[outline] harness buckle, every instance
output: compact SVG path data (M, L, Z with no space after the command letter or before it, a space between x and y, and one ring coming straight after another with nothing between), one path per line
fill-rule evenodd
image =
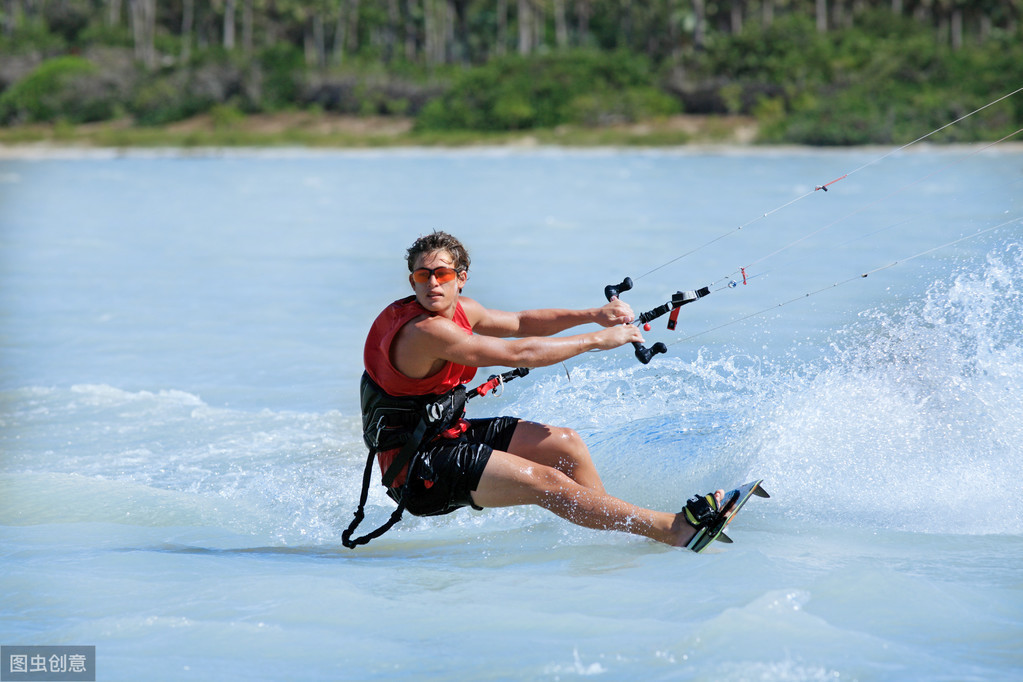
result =
M386 427L385 419L385 415L381 414L378 418L374 426L375 429L373 437L374 445L379 447L381 433Z

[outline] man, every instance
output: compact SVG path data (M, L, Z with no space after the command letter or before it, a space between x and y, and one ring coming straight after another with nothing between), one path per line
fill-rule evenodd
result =
M582 527L630 532L674 546L686 546L698 527L719 517L723 491L691 500L683 512L673 513L643 509L607 494L585 444L574 430L506 417L465 421L459 393L480 366L534 367L550 366L591 350L608 350L643 340L629 305L616 299L599 308L580 310L548 309L508 312L490 309L460 294L468 279L469 256L463 245L448 233L436 232L419 238L406 253L414 295L391 304L375 321L367 338L362 393L364 436L372 452L376 452L389 494L414 515L445 514L465 505L477 508L537 504ZM563 331L586 323L597 323L601 329L571 336L553 336Z

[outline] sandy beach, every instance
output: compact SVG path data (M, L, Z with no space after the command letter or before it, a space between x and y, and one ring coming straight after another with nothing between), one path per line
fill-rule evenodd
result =
M128 119L73 126L66 124L32 124L0 128L0 158L28 158L60 149L62 155L76 149L179 147L302 147L330 149L407 147L412 146L447 147L500 146L531 148L539 146L599 147L610 146L675 146L689 144L719 144L745 146L755 143L758 128L754 118L681 115L637 123L625 123L596 128L561 126L557 128L495 133L471 131L428 133L416 131L411 117L360 117L311 112L244 115L225 124L207 113L161 127L136 126Z

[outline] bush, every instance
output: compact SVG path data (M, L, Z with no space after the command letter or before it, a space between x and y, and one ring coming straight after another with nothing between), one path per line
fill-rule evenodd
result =
M90 61L81 57L67 56L45 61L0 95L0 120L10 123L33 122L49 122L62 118L72 122L83 122L105 117L111 114L114 108L113 95L103 88L98 68Z
M417 128L425 130L463 129L492 131L550 127L588 117L600 117L601 110L628 117L633 110L649 106L665 111L664 102L650 96L653 79L648 62L642 56L619 53L612 54L581 50L528 57L512 56L496 59L483 66L469 69L457 76L451 89L425 107L417 120ZM615 93L627 93L635 89L635 93L623 97L622 101L611 103Z
M161 125L177 121L211 110L214 106L228 104L245 109L253 109L257 106L252 100L243 70L228 59L219 58L195 65L190 71L175 71L151 80L137 90L130 104L130 109L141 125Z
M143 125L160 125L183 119L199 110L189 106L188 98L184 97L185 79L180 75L175 75L154 79L139 88L129 105L131 112L135 115L137 122Z
M262 75L260 105L265 110L274 111L293 106L297 98L301 84L301 75L304 69L304 56L299 49L291 45L282 43L267 48L260 53L258 60L259 70Z
M887 144L909 142L968 113L1012 89L1007 84L1023 81L1023 51L1018 40L1009 40L999 48L991 49L999 41L993 40L983 47L954 51L934 40L931 29L909 20L893 20L887 12L866 14L858 20L856 28L828 33L828 44L813 36L805 19L792 18L786 28L754 29L733 40L721 41L699 66L708 73L728 72L740 78L715 85L720 99L735 101L734 82L743 83L747 88L754 81L772 85L779 90L765 91L750 108L761 123L760 142L824 145ZM931 138L935 142L954 142L990 139L1013 131L1013 114L1008 105L980 113Z
M770 141L822 146L853 145L876 143L891 143L893 139L893 111L877 101L862 97L856 92L844 92L837 95L806 99L812 103L789 115L775 133L779 137Z
M297 103L306 106L315 106L324 111L366 116L377 115L416 115L431 100L443 92L438 86L420 84L394 76L380 75L349 74L315 75L308 79L297 96Z
M590 94L580 95L573 99L569 106L572 122L589 126L600 126L621 123L631 123L647 119L668 116L679 113L681 108L678 100L652 87L637 87L618 92L607 90Z
M732 81L775 84L793 87L830 81L831 73L832 37L817 33L812 20L804 15L793 14L780 17L766 27L756 22L749 22L738 35L720 36L711 43L705 53L695 55L686 69L707 78L724 74Z
M182 71L155 79L138 89L130 105L130 111L135 115L137 122L143 125L162 125L184 119L209 110L220 102L212 96L208 90L194 88L195 80L189 74Z
M705 51L688 53L670 67L664 86L681 100L686 111L707 114L749 114L754 112L761 100L781 98L784 102L808 89L813 89L834 80L831 37L818 34L811 19L801 15L785 15L766 26L750 21L738 35L715 35Z
M210 115L215 129L225 130L234 128L245 121L245 114L235 106L231 104L216 104L210 110Z

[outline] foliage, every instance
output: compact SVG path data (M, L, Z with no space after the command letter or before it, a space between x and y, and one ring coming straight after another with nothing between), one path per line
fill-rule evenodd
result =
M420 129L516 130L552 126L588 119L598 122L608 116L632 120L643 115L668 113L674 109L665 96L651 92L652 75L646 59L634 54L577 50L525 58L517 55L493 60L484 66L468 69L456 77L451 89L427 105L416 121Z
M299 77L304 68L304 58L301 51L294 46L286 43L278 43L263 50L257 60L262 76L262 107L269 112L286 108L296 100L300 84Z
M980 47L955 50L934 40L927 27L909 20L892 20L889 14L866 14L854 28L832 32L825 37L815 31L806 18L792 16L765 29L756 25L735 36L723 37L688 66L699 77L730 73L728 82L714 85L723 109L756 114L761 124L760 138L762 142L837 145L905 143L981 107L997 95L1004 94L1023 83L1023 51L1019 39L992 40ZM947 142L989 139L1016 131L1023 123L1020 104L1013 113L1009 105L975 117L933 139Z
M145 84L138 90L130 104L130 109L140 124L147 125L159 125L179 120L203 110L201 105L197 106L191 97L184 94L185 79L177 75L156 78Z
M110 89L104 87L101 75L96 65L84 58L72 56L64 56L45 61L3 93L0 97L0 122L50 122L62 118L72 122L86 122L110 118L117 107Z
M59 2L0 2L0 124L55 122L65 134L74 134L74 124L131 115L141 125L160 125L207 112L221 133L232 132L249 114L301 110L415 119L417 134L451 140L467 130L476 134L526 131L541 136L560 129L593 127L595 140L615 126L667 117L680 112L754 116L760 125L759 141L832 145L906 142L964 115L1023 84L1023 33L1015 3L911 2L900 15L888 0L832 3L831 23L821 32L810 0L763 3L591 0L584 3L494 3L481 0L432 0L428 3L375 3L328 0L254 0L244 3L141 0L137 3L70 0ZM934 135L935 142L995 139L1023 128L1023 94ZM153 25L141 26L130 7L154 6ZM963 41L951 40L952 12L963 12ZM778 11L769 22L760 10L769 6ZM554 16L556 7L566 11L564 21Z
M314 106L324 111L365 116L379 115L416 116L427 103L443 91L443 86L428 82L421 83L392 74L348 70L324 75L316 74L309 76L293 101L305 106Z
M0 53L5 55L22 54L37 51L42 51L56 54L67 50L67 45L58 34L51 31L45 22L39 19L29 20L22 17L3 16L6 30L0 33Z
M680 113L681 107L679 100L651 86L625 88L627 89L619 91L604 89L576 96L569 103L568 111L570 120L575 123L587 126L602 126L624 123L632 123L648 119L667 116Z
M732 81L747 82L785 83L788 89L797 88L808 83L827 81L831 75L832 41L815 31L810 17L799 15L791 15L777 20L768 25L750 24L739 34L719 37L711 43L705 53L696 55L690 67L707 74L727 74Z
M211 110L214 106L230 104L253 110L256 105L246 71L226 57L222 57L192 65L191 69L171 71L147 82L139 88L130 104L130 110L142 125L159 125L169 123Z
M80 35L90 22L90 3L86 0L64 0L63 2L43 4L43 15L49 31L58 36L68 45L78 45Z

